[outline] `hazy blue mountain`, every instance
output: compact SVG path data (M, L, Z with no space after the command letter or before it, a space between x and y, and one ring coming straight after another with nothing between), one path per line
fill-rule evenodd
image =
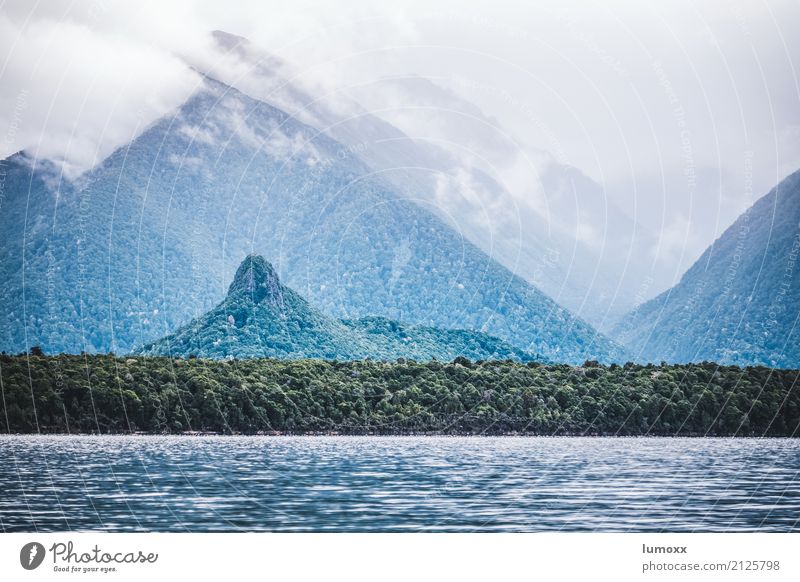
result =
M520 147L497 121L458 93L420 76L389 77L331 93L311 88L312 79L246 39L217 30L212 36L222 56L215 64L196 64L211 76L284 111L346 146L337 154L342 157L355 155L390 184L398 195L422 205L456 229L481 250L603 332L641 300L651 298L674 283L674 271L652 256L659 243L656 237L627 216L600 184L545 151ZM523 184L509 182L509 176L528 176ZM412 138L400 128L410 121Z
M480 91L458 77L440 80L449 88L429 79L413 75L388 77L347 89L348 95L374 109L392 123L416 137L389 137L379 140L361 139L364 161L404 184L421 184L415 194L432 206L441 208L477 246L602 331L609 328L636 303L642 293L651 298L675 282L668 261L657 257L658 237L632 219L636 208L618 206L615 194L577 169L549 152L518 142L519 130L509 132L498 119L488 115L465 97Z
M374 354L371 358L394 359L390 354L421 361L435 358L442 361L451 361L460 356L473 360L493 360L544 361L541 357L525 352L498 338L484 333L466 330L407 325L384 317L373 316L352 320L342 320L343 324L350 328L359 335L367 339Z
M241 358L268 357L289 359L312 358L348 360L369 358L383 360L403 358L418 360L435 359L449 361L461 356L474 360L498 359L533 360L531 355L489 335L463 330L442 330L428 327L408 326L386 318L372 317L356 320L340 321L324 315L293 290L283 285L273 267L260 256L252 255L246 258L239 267L225 299L212 310L179 329L173 334L145 346L140 353L149 355L190 356L213 358Z
M181 108L156 123L74 183L64 182L52 167L21 154L7 161L1 237L0 325L3 351L18 352L39 344L48 352L125 352L171 332L221 301L241 256L254 252L270 256L282 278L330 317L350 319L378 315L418 325L483 331L551 360L578 362L593 358L609 361L619 348L595 330L486 255L432 213L397 194L396 187L376 176L342 145L272 106L209 79Z
M632 353L648 360L677 362L710 361L741 365L759 364L782 367L800 368L800 331L797 327L800 308L800 172L796 172L785 179L738 218L683 276L679 284L633 311L614 330L615 337L628 345Z

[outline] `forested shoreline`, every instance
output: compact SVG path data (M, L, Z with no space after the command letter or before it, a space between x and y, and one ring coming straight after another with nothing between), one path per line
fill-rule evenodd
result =
M451 362L282 360L269 359L219 360L79 355L46 356L38 353L14 356L0 355L0 430L7 433L152 434L218 433L223 434L464 434L714 436L797 436L800 419L799 371L758 367L741 368L707 363L680 365L601 365L590 361L581 366L508 361L471 361L461 357Z

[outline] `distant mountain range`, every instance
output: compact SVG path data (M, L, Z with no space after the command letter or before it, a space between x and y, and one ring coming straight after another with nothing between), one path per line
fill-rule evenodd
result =
M580 170L547 151L521 144L501 123L452 90L444 88L431 79L412 75L386 78L348 88L346 94L378 112L402 130L409 119L409 133L416 138L381 136L379 127L371 132L353 131L336 139L362 144L364 162L401 185L401 190L412 194L456 223L461 232L489 255L545 292L548 296L604 332L636 304L644 280L648 281L647 299L674 283L674 269L666 267L664 256L658 252L658 233L643 227L616 203L611 193ZM469 81L455 77L444 80L467 93L474 91ZM335 130L348 123L339 121L331 126ZM363 114L356 117L362 121L370 116Z
M728 364L747 365L758 364L777 367L800 367L800 263L800 172L796 172L785 179L738 218L683 276L679 284L644 304L624 318L613 332L614 336L626 344L637 359L650 361L687 362L712 361Z
M284 63L260 52L245 40L219 31L213 35L223 54L248 65L251 74L233 88L223 58L187 101L76 180L67 180L56 165L22 152L0 162L3 178L0 220L0 351L21 352L39 344L47 353L129 352L169 335L231 298L225 293L242 256L255 253L270 257L282 280L309 301L327 347L339 336L354 353L397 353L396 337L415 337L424 354L462 343L445 330L493 336L500 352L534 354L554 362L688 361L715 360L730 363L800 367L796 322L798 316L797 237L800 205L796 173L757 203L715 242L675 286L616 321L639 293L653 238L607 201L602 188L574 168L551 161L539 177L552 219L522 208L516 222L500 211L513 202L487 167L462 160L454 153L410 137L343 95L333 106L293 83ZM426 92L486 126L480 112L414 79L395 85ZM352 343L370 332L385 345ZM494 139L473 127L463 139ZM608 337L574 313L580 313L608 332ZM481 194L458 193L465 183ZM476 207L475 198L492 202L487 208ZM495 150L512 154L514 149L499 145ZM483 224L479 211L492 219Z
M330 318L351 319L377 315L421 326L482 331L549 360L579 363L589 359L613 362L624 358L620 347L474 246L436 214L398 194L395 185L372 172L351 149L276 108L209 78L179 110L163 118L74 182L65 181L53 166L22 153L4 161L7 195L0 218L0 349L15 353L39 344L46 352L126 352L172 332L221 301L240 257L253 252L271 257L280 276Z
M218 306L166 337L144 347L139 353L147 355L216 358L241 358L268 357L286 359L314 358L348 360L368 358L387 361L402 358L423 361L434 359L450 361L461 355L472 360L509 359L525 362L535 360L533 356L489 335L465 330L444 330L430 327L408 326L386 318L374 317L343 321L328 317L312 306L296 292L282 284L272 266L260 256L252 255L246 258L239 267L226 297Z
M616 320L634 306L645 278L652 296L672 284L674 275L653 256L659 240L618 207L601 185L548 152L519 145L495 119L484 114L477 106L426 78L411 76L385 78L330 94L307 85L302 72L244 38L217 30L211 34L222 56L211 66L199 62L196 68L254 98L273 105L345 146L344 155L354 155L391 185L396 194L433 212L485 253L603 332L611 327ZM409 130L413 138L403 131L402 121L410 117L417 120ZM427 129L420 133L416 128L422 125Z

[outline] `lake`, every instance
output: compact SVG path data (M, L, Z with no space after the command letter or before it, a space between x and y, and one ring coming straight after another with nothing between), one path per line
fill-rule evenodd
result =
M325 437L0 436L0 524L4 531L455 531L566 531L663 532L800 531L800 439L507 437Z

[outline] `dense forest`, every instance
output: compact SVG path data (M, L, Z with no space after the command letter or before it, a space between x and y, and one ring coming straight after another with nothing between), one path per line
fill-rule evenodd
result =
M684 365L600 365L592 360L581 366L457 359L451 362L292 360L218 360L86 355L46 356L36 349L29 355L0 356L1 428L11 433L183 433L189 431L212 431L222 433L296 433L391 434L428 433L463 434L535 434L796 436L800 420L800 392L796 386L800 370L726 367L711 363Z

